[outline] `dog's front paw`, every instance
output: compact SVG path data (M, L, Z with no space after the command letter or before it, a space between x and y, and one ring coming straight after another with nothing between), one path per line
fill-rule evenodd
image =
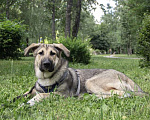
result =
M33 106L35 103L36 102L34 98L33 98L26 103L29 104L31 106Z

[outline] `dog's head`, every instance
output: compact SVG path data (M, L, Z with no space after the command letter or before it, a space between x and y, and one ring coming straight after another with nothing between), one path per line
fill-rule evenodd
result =
M59 61L61 57L61 52L63 51L66 56L69 57L70 53L70 51L62 44L42 44L32 43L30 46L25 49L25 55L27 55L31 49L33 52L34 57L35 55L35 69L38 69L41 71L39 72L53 72L55 68L59 62ZM39 70L35 70L37 71Z

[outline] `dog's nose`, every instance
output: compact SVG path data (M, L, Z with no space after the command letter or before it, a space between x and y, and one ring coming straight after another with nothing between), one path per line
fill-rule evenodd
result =
M43 59L41 62L40 69L42 72L46 72L44 71L50 72L54 71L54 66L53 61L52 61L49 59Z
M44 67L49 68L51 65L52 64L48 61L46 61L43 63Z

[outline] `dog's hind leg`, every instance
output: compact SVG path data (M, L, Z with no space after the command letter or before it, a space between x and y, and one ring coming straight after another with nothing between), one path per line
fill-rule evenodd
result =
M98 98L102 99L100 98L107 98L111 97L116 94L117 95L121 98L124 97L128 97L131 95L126 92L122 90L117 90L117 89L112 87L108 88L105 86L107 88L103 88L103 86L100 86L96 84L92 81L87 81L85 85L86 85L87 92L93 94L95 94Z

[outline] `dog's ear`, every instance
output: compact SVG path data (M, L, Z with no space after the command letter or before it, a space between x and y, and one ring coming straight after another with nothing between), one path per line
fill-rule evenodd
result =
M31 49L33 52L42 44L40 43L32 43L31 45L27 47L24 51L24 55L26 56L30 51Z
M69 57L70 55L70 51L62 44L54 44L53 42L53 46L57 49L63 51L66 56Z

